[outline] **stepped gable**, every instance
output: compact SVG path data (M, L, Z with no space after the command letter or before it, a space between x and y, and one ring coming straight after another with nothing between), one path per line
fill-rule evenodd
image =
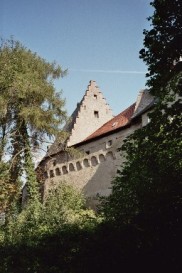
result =
M102 93L99 89L95 81L91 80L83 97L81 101L77 105L76 109L75 109L66 125L64 126L63 131L66 131L70 133L70 136L67 142L67 146L71 146L81 141L92 133L96 130L107 121L114 117L111 110ZM45 157L49 157L63 150L66 144L66 143L60 143L56 140L50 147L46 153ZM99 117L94 117L94 111L98 112Z
M76 108L72 115L69 123L65 126L65 130L70 132L70 136L67 143L69 147L73 145L80 142L96 130L106 122L112 118L113 118L112 110L111 110L102 93L97 85L95 81L91 80L83 97L80 103L78 103Z
M81 111L81 106L84 106L81 104L85 101L86 97L90 94L88 93L94 93L96 96L96 93L101 93L101 92L96 84L97 83L93 80L90 80L89 85L88 84L87 89L82 99L78 104L77 102L77 106L76 108L71 115L67 123L66 124L63 129L68 132L71 132L74 127L75 122L76 124L76 120L79 116L79 112ZM108 105L107 102L106 105Z
M136 103L134 103L122 112L106 123L92 134L82 142L78 144L82 144L85 142L93 140L96 138L101 137L109 133L115 132L114 131L122 128L129 124L130 121L135 109Z
M83 100L83 98L80 103L77 103L77 106L73 113L71 115L67 123L66 124L63 129L64 131L71 132L72 128L73 130L74 124L76 122L76 118L78 117L78 112L79 114L81 104Z

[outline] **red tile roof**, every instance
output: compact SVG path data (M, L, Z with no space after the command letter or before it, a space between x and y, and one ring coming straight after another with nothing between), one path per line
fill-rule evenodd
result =
M128 124L134 112L135 106L136 103L133 104L122 112L106 123L92 134L89 136L84 140L80 143L79 144L86 142L111 132L123 127Z

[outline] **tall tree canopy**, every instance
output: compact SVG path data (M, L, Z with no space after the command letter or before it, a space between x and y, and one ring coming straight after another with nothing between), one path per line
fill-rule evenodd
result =
M177 63L182 55L182 5L181 0L156 0L151 2L152 7L154 8L154 12L152 16L147 19L151 21L152 29L150 30L144 30L144 48L140 52L140 56L148 66L148 70L147 77L149 77L148 81L148 85L152 93L157 96L161 95L165 92L162 91L171 77L173 73L174 64Z
M11 182L16 182L23 171L27 172L27 165L30 167L31 155L31 150L36 148L41 144L42 138L46 135L51 136L57 133L60 125L65 120L66 114L64 107L65 101L61 97L61 92L56 93L53 81L66 73L55 62L50 63L40 57L25 47L18 41L11 39L6 41L1 41L0 50L0 160L8 156L10 164L9 163L10 176L9 178Z
M158 250L165 261L171 262L175 273L180 264L180 258L178 254L181 250L181 244L180 237L182 222L182 137L181 125L182 123L181 106L181 96L182 68L179 60L182 53L182 2L177 0L154 0L151 5L155 8L153 16L148 20L151 20L153 28L148 31L144 31L145 36L144 43L145 48L140 51L141 56L147 64L149 72L147 76L149 77L148 84L150 88L150 92L156 96L156 104L153 110L149 115L151 121L148 125L136 131L125 140L121 149L125 156L125 162L114 181L113 182L112 193L104 202L104 210L107 219L115 222L116 226L131 225L141 232L142 238L139 245L148 246L148 251L153 249L156 254Z

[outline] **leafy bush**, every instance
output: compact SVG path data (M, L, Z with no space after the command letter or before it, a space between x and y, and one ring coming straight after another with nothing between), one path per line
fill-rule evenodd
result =
M61 183L57 188L52 190L43 204L37 199L30 201L21 213L15 213L9 216L8 224L5 228L5 235L6 243L11 244L15 244L20 243L25 241L27 245L37 244L44 236L53 234L59 231L68 229L75 226L79 229L91 229L95 227L100 220L93 211L85 208L85 200L82 194L72 186Z

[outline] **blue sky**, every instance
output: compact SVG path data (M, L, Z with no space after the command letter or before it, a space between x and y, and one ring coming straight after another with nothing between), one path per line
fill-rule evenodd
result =
M70 115L84 94L90 80L95 80L103 93L115 114L119 113L135 101L138 93L144 87L146 82L145 75L147 68L139 57L139 51L143 46L143 28L149 28L149 24L146 18L151 15L153 11L149 4L150 0L30 0L0 0L1 5L0 10L0 36L5 39L12 35L24 45L42 57L51 62L55 60L64 69L68 69L68 75L62 79L58 80L55 84L57 90L63 90L63 95L66 99L66 107Z

